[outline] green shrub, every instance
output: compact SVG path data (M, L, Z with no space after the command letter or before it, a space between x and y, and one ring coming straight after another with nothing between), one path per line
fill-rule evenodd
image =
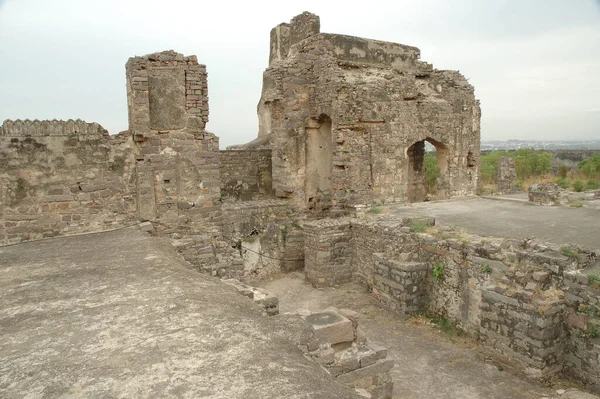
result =
M437 281L441 280L443 276L444 270L444 266L440 263L436 263L432 271L434 280Z
M600 182L596 180L588 180L585 187L586 187L587 190L595 190L599 188L600 188Z
M426 186L427 193L434 194L437 192L437 179L439 175L440 171L437 165L437 156L430 153L426 153L424 159L425 182Z
M600 179L600 154L594 154L592 157L584 160L579 163L579 168L580 172L584 174L588 179Z
M411 232L421 233L426 231L427 227L427 225L426 221L419 219L412 219L410 228Z
M576 180L572 183L572 187L574 191L578 192L582 192L584 187L584 186L581 180Z
M561 247L561 253L565 256L569 257L578 261L579 261L580 258L579 253L576 252L571 248L567 246L563 246L565 247Z
M378 207L373 207L368 211L371 213L376 214L380 214L382 211L382 209Z
M559 177L564 178L566 178L569 171L569 167L566 164L562 163L558 166L558 173Z
M542 152L529 149L520 149L514 152L500 151L492 152L481 157L480 174L482 184L497 184L498 160L501 157L509 157L515 159L515 169L518 181L523 182L531 177L543 176L548 174L552 168L552 154L547 152ZM561 177L566 177L568 169L565 164L562 170L559 165L559 173L564 173Z
M555 183L563 189L565 189L569 188L570 184L570 183L568 179L564 177L560 177L556 179L555 178Z

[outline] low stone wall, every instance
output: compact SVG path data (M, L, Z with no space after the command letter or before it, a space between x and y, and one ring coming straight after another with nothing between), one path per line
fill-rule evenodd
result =
M445 318L469 333L480 337L482 343L500 361L517 368L535 378L547 379L563 371L597 387L599 379L600 286L595 275L588 277L583 273L598 261L600 253L573 246L561 246L533 241L474 236L442 226L431 226L421 233L412 231L417 224L422 231L427 221L391 220L382 215L378 218L323 220L310 223L306 244L307 257L306 270L307 279L317 286L341 284L351 278L367 286L384 307L401 316L423 311ZM344 248L343 252L335 252L333 248Z
M527 375L538 378L545 378L561 371L563 365L564 337L562 326L564 307L564 300L560 292L553 290L541 292L534 297L533 292L529 291L513 292L494 286L483 291L481 321L479 335L482 343L500 353L503 360L517 366Z
M272 181L271 150L229 150L227 151L220 151L220 162L221 196L223 201L246 201L266 199L274 197L272 193Z
M600 392L600 281L597 274L587 275L579 271L565 273L564 282L568 306L566 315L567 327L567 336L565 356L565 372L583 381Z
M541 205L560 205L560 193L561 189L557 184L553 183L539 183L533 185L529 187L528 192L528 201Z
M388 257L380 253L374 254L375 259L375 263L372 289L376 294L383 307L397 314L403 315L426 311L427 307L427 301L426 280L431 268L428 264L421 262L403 262L389 259Z

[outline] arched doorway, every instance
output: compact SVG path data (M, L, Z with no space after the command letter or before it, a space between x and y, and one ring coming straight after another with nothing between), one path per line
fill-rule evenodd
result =
M446 145L429 137L424 140L418 141L412 145L407 150L407 157L408 161L407 174L407 198L409 202L424 202L430 196L434 196L439 199L446 197L446 174L448 163L448 151ZM426 151L426 142L432 145L435 151ZM431 160L435 157L435 161Z
M306 130L307 135L306 142L306 179L305 188L307 205L307 209L320 210L330 209L331 205L331 190L332 160L332 122L329 116L323 114L316 120L311 120Z

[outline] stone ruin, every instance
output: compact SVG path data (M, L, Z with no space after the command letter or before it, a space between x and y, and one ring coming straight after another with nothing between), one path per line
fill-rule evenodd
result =
M498 175L497 179L498 191L499 194L512 194L517 192L516 179L516 172L515 163L514 159L507 157L500 157L498 161Z
M361 397L373 399L391 399L393 385L389 373L394 364L392 360L386 359L388 353L387 349L377 344L369 342L359 326L359 314L349 309L338 309L334 307L330 307L321 312L303 314L304 320L310 324L313 330L314 337L307 346L310 355L334 377L339 381L355 389Z
M529 201L539 205L560 205L560 201L561 187L554 183L549 182L545 183L538 183L533 185L529 187L528 192L528 199Z
M169 51L131 58L126 65L129 130L111 137L101 126L80 121L5 121L0 128L0 245L57 236L109 230L142 222L145 232L169 238L190 267L216 277L241 279L303 269L309 281L320 287L355 281L370 289L383 307L402 315L422 310L443 315L471 334L480 334L483 345L496 355L531 376L547 379L564 372L600 389L600 344L592 339L600 328L600 288L583 272L599 258L600 252L570 246L568 251L549 244L461 236L428 220L424 222L438 233L412 232L410 219L352 218L360 211L382 203L424 201L424 167L425 141L435 146L440 175L437 184L439 198L474 194L479 181L480 110L471 85L456 71L440 71L419 60L419 49L404 45L320 32L318 16L306 12L271 30L271 53L258 106L259 126L257 140L220 152L217 136L204 130L209 116L206 66L199 64L196 57ZM336 378L349 381L369 368L375 351L378 365L384 356L371 346L363 347L354 328L352 340L340 345L326 341L323 351L313 353ZM277 299L234 282L240 292L255 299L268 315L278 313ZM385 375L366 378L374 384L357 389L389 391ZM433 268L444 268L444 279L432 278Z
M426 200L424 165L425 141L435 146L440 173L437 182L438 198L474 194L478 183L480 136L480 109L472 87L464 77L455 71L441 71L420 60L420 49L404 45L337 34L320 33L319 17L306 12L272 29L269 66L264 73L262 95L258 105L259 131L256 141L236 148L268 148L272 150L272 185L276 197L292 199L299 209L340 210L357 205Z

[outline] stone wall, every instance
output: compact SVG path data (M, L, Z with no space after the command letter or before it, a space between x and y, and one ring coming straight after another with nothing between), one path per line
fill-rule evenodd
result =
M228 203L223 205L223 236L225 241L238 252L242 260L239 267L220 272L220 275L234 276L238 277L247 276L264 276L270 274L301 269L304 265L304 232L302 226L301 216L295 213L289 202L280 200L265 200L236 203Z
M157 234L169 236L178 239L177 246L187 260L199 270L215 275L228 268L235 262L235 251L230 251L222 236L220 161L218 138L204 129L208 116L207 80L206 67L198 63L196 56L187 57L171 50L128 59L126 66L129 130L135 143L135 178L137 189L138 218L152 223Z
M314 286L326 286L342 284L351 281L352 277L352 271L349 265L351 260L350 241L352 234L350 230L350 221L341 219L336 220L328 219L313 221L304 224L305 240L305 265L304 270L307 278Z
M0 245L53 236L104 230L128 225L135 222L135 186L131 178L132 164L132 143L123 135L109 136L107 131L97 124L71 120L67 121L7 121L0 128Z
M221 196L223 202L261 200L275 197L272 194L272 185L271 150L237 150L233 151L220 151L220 164Z
M564 281L566 288L566 297L568 308L566 317L567 323L567 337L565 355L565 372L583 381L600 392L600 284L599 273L594 274L577 271L572 271L565 274Z
M516 174L515 163L514 159L507 157L500 157L498 161L498 179L497 177L498 192L501 194L511 194L517 192L516 179Z
M598 335L600 330L600 286L593 272L600 253L573 246L560 246L532 241L473 236L444 226L433 226L432 220L390 219L383 216L374 218L322 220L308 223L306 245L306 278L317 286L341 284L352 278L366 286L384 307L400 315L425 312L447 319L472 335L477 335L486 349L499 361L510 365L535 378L547 379L564 371L592 385L596 384L600 372Z
M561 188L557 184L553 183L538 183L529 187L528 192L528 200L539 205L560 205L560 194Z

